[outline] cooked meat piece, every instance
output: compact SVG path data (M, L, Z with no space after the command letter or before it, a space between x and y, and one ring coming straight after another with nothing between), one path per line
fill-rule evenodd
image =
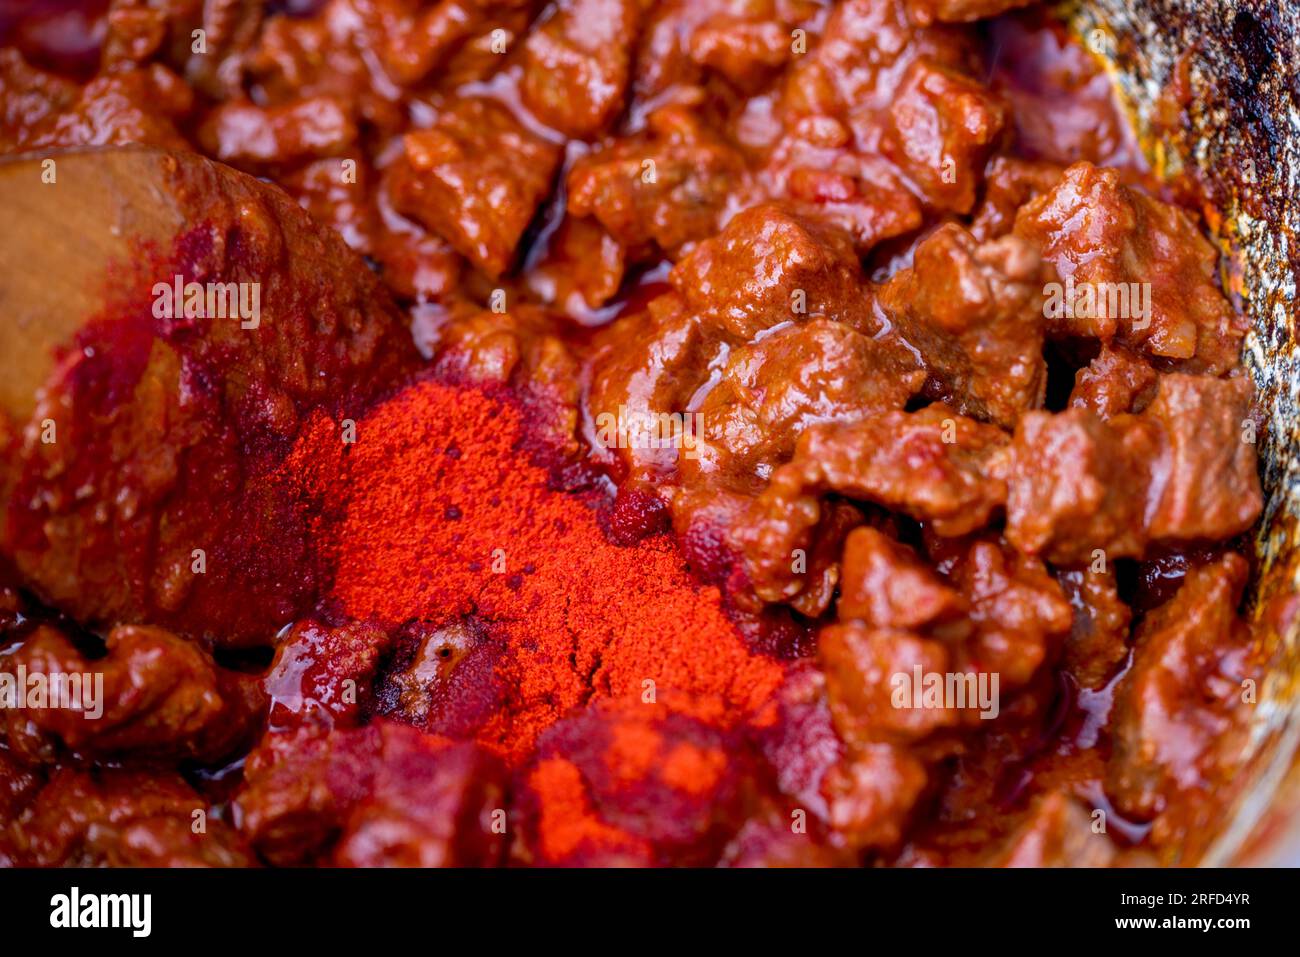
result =
M0 149L7 153L42 150L61 147L114 145L134 143L177 149L190 148L176 126L192 111L194 98L185 81L160 64L99 75L82 88L28 65L17 50L0 48Z
M1194 826L1207 811L1208 799L1231 781L1245 733L1244 724L1251 707L1244 699L1244 681L1258 677L1251 664L1247 626L1236 613L1249 568L1244 558L1230 553L1217 561L1191 570L1174 598L1143 618L1135 630L1133 664L1116 691L1112 723L1113 751L1107 769L1106 790L1121 812L1142 822L1165 816L1166 828L1180 815L1187 815Z
M1219 375L1237 365L1245 325L1223 296L1216 279L1217 253L1184 212L1121 183L1118 173L1083 162L1070 167L1056 188L1025 205L1018 215L1014 232L1041 247L1044 260L1054 265L1063 284L1056 302L1048 301L1050 334L1114 341L1140 351L1170 369Z
M597 442L621 463L628 480L636 482L672 473L679 459L681 443L634 441L632 433L650 423L667 422L658 432L661 438L682 425L693 395L708 379L710 366L725 353L726 340L721 330L690 311L680 296L672 292L653 299L645 311L633 313L614 323L597 336L592 365L594 371L587 404L597 430Z
M1039 560L1021 554L1002 542L976 540L952 562L947 575L969 605L973 633L963 646L962 669L998 675L1000 691L1006 693L1026 685L1042 666L1053 662L1071 623L1071 610L1060 588Z
M1069 400L1070 407L1088 409L1107 421L1123 413L1137 413L1145 409L1154 395L1157 384L1158 374L1146 360L1119 346L1103 345L1098 355L1086 366L1078 370Z
M359 721L381 660L394 647L391 632L372 623L347 621L336 625L313 619L305 619L294 624L279 644L271 666L261 682L268 701L268 719L272 731L293 728L301 724L333 726L336 722L350 724Z
M921 762L904 748L892 744L876 743L854 750L845 762L832 768L824 785L832 829L855 849L889 848L898 844L927 783L927 775Z
M1128 637L1132 611L1118 596L1115 572L1111 566L1094 564L1086 566L1062 569L1057 574L1057 580L1072 608L1073 618L1063 657L1063 666L1084 688L1097 689L1104 686L1128 655Z
M905 631L873 628L860 621L827 626L819 634L819 657L826 676L827 694L835 724L842 737L852 746L863 746L873 741L907 744L941 729L955 727L964 719L950 702L940 701L933 707L922 707L910 699L896 697L909 687L916 668L923 675L937 674L943 676L957 669L949 648L942 642ZM896 678L900 676L910 684L904 685ZM977 707L976 702L968 702L968 707Z
M347 104L330 97L323 96L298 100L281 106L263 107L246 100L228 100L207 115L197 134L201 144L207 152L229 164L255 172L271 164L294 164L315 158L341 155L354 144L358 136L358 128Z
M841 621L860 620L872 627L884 629L924 629L962 618L968 609L965 599L944 581L911 549L873 527L863 527L853 531L846 540L843 559L841 594L837 611Z
M1249 529L1262 509L1255 449L1244 426L1252 393L1247 381L1172 374L1160 378L1156 397L1141 415L1121 415L1107 422L1082 407L1056 414L1030 413L1021 418L1012 447L1007 508L1009 538L1022 550L1064 564L1092 562L1098 548L1109 558L1142 556L1148 543L1225 539Z
M985 85L922 57L911 65L890 108L890 127L881 145L886 156L896 163L917 190L924 203L936 211L970 212L974 205L983 169L1005 122L1005 107Z
M750 525L735 532L744 549L754 592L768 602L798 591L801 583L790 567L796 549L805 548L822 515L821 498L827 492L870 501L932 523L938 533L956 536L984 527L1006 498L1006 483L999 475L998 462L1008 439L1000 429L970 420L939 403L916 413L890 412L852 423L815 425L799 439L793 460L775 471L768 488L758 497Z
M938 65L956 68L966 66L972 58L968 37L946 27L918 28L908 18L902 2L898 0L845 0L834 5L819 42L793 61L783 93L782 107L796 115L845 117L853 112L887 109L910 65L922 55Z
M89 771L58 769L9 829L18 865L32 867L248 867L257 862L242 840L177 773L107 769Z
M344 866L405 866L416 867L483 866L501 863L505 847L505 778L503 769L482 749L471 743L458 743L383 719L363 726L330 731L307 727L288 734L270 734L247 760L244 788L237 798L242 814L241 830L260 854L273 864L333 863Z
M885 411L900 410L925 379L913 355L890 340L870 339L843 323L820 317L806 323L781 326L750 344L731 350L717 383L711 387L699 407L705 432L679 465L687 480L698 473L730 475L767 479L772 469L790 458L799 435L816 422L852 421Z
M645 133L614 140L611 145L579 159L568 173L568 210L572 215L593 217L638 260L655 260L660 254L676 259L685 245L714 235L728 195L737 188L745 173L743 158L688 109L669 105L650 114Z
M520 89L524 102L540 121L572 138L592 138L608 128L623 107L625 89L629 81L633 39L642 13L641 5L631 0L567 0L558 5L550 19L529 34L523 44L523 76Z
M255 737L265 705L254 678L219 667L204 649L155 626L124 626L113 629L106 638L107 656L90 660L63 634L52 626L40 626L5 662L25 668L28 676L43 675L49 694L42 706L16 710L0 709L0 730L12 751L33 763L52 763L69 759L145 763L188 761L211 764L247 748Z
M526 129L502 106L487 99L462 99L441 113L432 128L407 134L403 139L404 153L394 168L392 191L395 207L438 233L491 278L497 278L513 264L517 244L550 190L560 158L560 148Z
M1157 496L1154 513L1148 517L1150 537L1158 541L1218 540L1230 538L1251 527L1264 505L1258 476L1256 447L1247 423L1252 397L1251 383L1245 378L1218 380L1179 375L1162 376L1155 397L1143 415L1163 426L1166 450L1152 474L1152 493Z
M690 58L698 64L719 74L743 91L758 92L792 57L792 29L799 23L817 14L817 5L809 0L763 0L759 2L724 0L716 5L720 10L706 17L691 33L687 44Z
M1108 423L1085 409L1073 408L1058 414L1031 411L1017 424L1008 478L1007 535L1016 546L1030 554L1041 554L1051 561L1064 564L1093 561L1095 548L1102 550L1108 559L1140 555L1146 545L1145 524L1150 470L1162 451L1160 429L1146 419L1130 417Z
M937 379L945 400L964 413L1011 429L1022 413L1043 404L1047 373L1043 352L1044 322L1038 299L1039 258L1032 246L1013 235L981 244L957 224L943 225L916 248L913 266L896 274L879 292L881 306L894 320L901 336L919 350L930 373Z
M528 272L527 280L529 291L543 302L576 317L581 317L606 304L618 293L625 274L626 254L625 248L598 223L590 219L565 216L550 240L544 256L536 262Z
M872 301L851 242L844 231L798 214L778 204L762 204L740 213L715 237L702 243L673 269L671 281L690 309L745 342L766 329L781 322L826 316L872 335L880 326L872 311Z
M986 866L1011 867L1107 867L1116 862L1119 852L1106 834L1095 830L1090 810L1063 791L1052 791L1036 803L1028 817L1012 835L982 863Z
M1054 188L1061 180L1063 168L1055 163L1025 160L996 154L986 165L983 178L983 195L972 215L969 231L981 242L998 238L1012 231L1018 210L1032 199Z

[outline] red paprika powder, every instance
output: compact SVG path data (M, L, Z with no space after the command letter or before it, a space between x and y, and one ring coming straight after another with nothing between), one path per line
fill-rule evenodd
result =
M669 536L658 536L627 548L608 543L589 501L548 487L549 473L523 450L527 418L515 402L472 389L423 380L378 406L357 423L354 444L341 444L337 430L320 421L307 431L291 461L302 462L312 507L322 516L320 541L333 551L333 599L345 615L398 627L411 620L438 623L471 616L500 649L493 670L498 705L475 732L479 741L515 765L528 756L539 734L572 709L597 699L631 697L646 703L671 701L672 709L723 727L734 726L765 703L782 680L782 665L750 650L724 613L717 588L697 586Z

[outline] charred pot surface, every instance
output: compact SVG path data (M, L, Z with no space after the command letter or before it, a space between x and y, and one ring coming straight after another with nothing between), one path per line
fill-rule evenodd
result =
M1087 0L1063 4L1062 12L1095 55L1107 63L1132 110L1148 160L1176 188L1193 188L1228 262L1223 286L1237 296L1252 325L1244 346L1244 360L1257 384L1262 425L1257 436L1267 503L1254 540L1258 566L1250 597L1256 618L1268 614L1300 584L1300 348L1297 338L1296 291L1300 262L1300 6L1280 0ZM1237 811L1204 862L1295 862L1300 852L1300 760L1300 620L1283 614L1276 630L1266 630L1272 665L1261 690L1251 738L1253 773L1243 787Z

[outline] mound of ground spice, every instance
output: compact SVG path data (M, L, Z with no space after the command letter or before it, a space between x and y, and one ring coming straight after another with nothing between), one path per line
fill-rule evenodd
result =
M574 708L598 699L628 697L657 702L715 725L731 727L767 702L784 675L781 664L751 651L722 610L718 590L697 585L671 540L663 535L627 548L608 543L588 502L548 487L549 474L524 452L525 415L514 403L471 389L423 380L379 405L357 423L355 440L340 458L338 431L319 424L307 431L292 460L315 463L305 481L322 513L328 513L335 571L332 599L345 615L398 627L413 621L436 624L470 618L499 650L491 667L498 705L475 731L478 740L515 765L528 756L539 734Z

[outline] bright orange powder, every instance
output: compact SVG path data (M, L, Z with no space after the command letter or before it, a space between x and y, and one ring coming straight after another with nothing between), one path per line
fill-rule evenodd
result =
M651 686L656 700L715 724L732 725L754 713L773 694L784 674L780 663L751 652L723 612L717 589L697 586L669 537L661 536L628 548L607 543L593 512L579 497L547 488L548 473L520 449L524 418L517 406L477 391L425 380L380 405L361 421L338 474L320 469L331 487L320 498L344 501L341 521L329 537L338 543L334 596L349 616L398 623L415 618L439 621L471 613L505 631L505 651L496 666L507 703L480 733L479 740L515 764L529 755L538 734L574 707L603 696L645 696ZM305 441L319 442L329 430L315 429Z

